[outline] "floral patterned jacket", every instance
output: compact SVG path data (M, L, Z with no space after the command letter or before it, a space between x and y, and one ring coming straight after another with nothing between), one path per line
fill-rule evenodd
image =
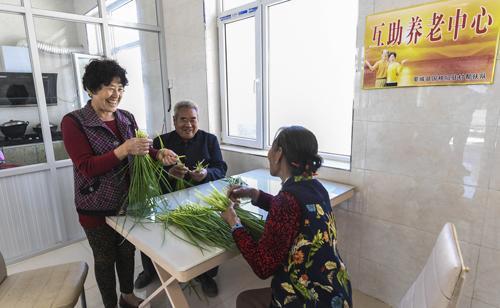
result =
M290 193L299 201L302 210L301 223L298 235L288 254L288 259L279 267L272 280L273 306L290 308L295 307L317 307L348 308L352 307L352 293L347 271L337 249L337 238L335 220L331 207L328 193L319 181L311 178L294 177L287 180L282 187L282 191Z

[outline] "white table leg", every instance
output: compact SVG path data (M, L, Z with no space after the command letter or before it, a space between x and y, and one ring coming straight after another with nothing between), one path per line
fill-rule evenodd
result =
M165 291L173 308L189 308L189 306L182 290L182 289L176 279L169 274L169 273L159 266L154 262L153 262L161 282L161 286L156 290L147 298L142 302L139 308L143 308L146 305L163 290Z

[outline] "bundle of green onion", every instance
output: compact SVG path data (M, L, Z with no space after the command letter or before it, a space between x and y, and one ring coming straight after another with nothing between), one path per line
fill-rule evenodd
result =
M205 169L209 166L208 162L207 164L204 164L204 160L200 161L199 161L196 163L194 171L196 172L200 172L204 169Z
M184 179L180 178L176 178L175 192L176 191L177 191L187 188L187 186L191 187L192 186L191 183L190 183ZM177 162L176 164L184 167L185 165L182 161L181 159L186 157L183 155L177 157Z
M255 240L258 240L261 236L264 230L264 226L265 222L260 215L254 213L244 209L240 207L235 207L235 211L239 218L240 218L241 222L246 229ZM220 192L217 188L213 187L213 191L208 195L204 195L198 192L197 197L202 201L208 205L210 209L219 212L224 212L228 207L230 203L230 199L224 194Z
M225 249L231 249L235 247L231 234L229 226L224 222L218 214L211 209L194 203L189 203L180 206L173 210L169 210L156 215L157 220L163 223L166 230L170 231L175 236L197 247L203 251L205 246L213 247L217 247ZM186 238L179 236L175 231L171 229L172 225L183 232Z
M227 182L229 186L230 185L247 186L249 185L240 177L236 176L237 177L231 176L230 177L224 178L223 181Z
M156 198L162 194L160 183L166 179L162 179L161 169L162 171L162 164L154 159L148 154L141 156L133 156L131 172L130 184L127 199L128 206L127 210L127 214L138 219L145 218L152 214L160 201ZM136 129L136 138L146 138L148 137L146 133Z

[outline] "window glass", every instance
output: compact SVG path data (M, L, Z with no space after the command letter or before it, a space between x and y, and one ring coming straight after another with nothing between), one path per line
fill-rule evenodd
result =
M268 70L267 74L268 80L269 135L268 139L271 143L276 132L281 126L302 125L314 132L317 137L322 152L349 156L351 152L352 108L354 96L355 53L357 1L350 1L343 3L343 11L334 18L329 15L337 9L336 1L326 0L310 0L292 0L268 7Z
M37 133L36 126L40 121L38 105L32 72L32 66L27 42L27 38L23 16L14 14L0 13L0 169L3 169L46 162L46 158L42 135ZM46 80L43 85L46 86Z
M152 0L106 0L106 7L108 11L108 14L111 18L123 21L135 23L139 23L153 25L157 25L156 5L156 1Z
M127 77L129 81L129 85L125 88L125 92L119 107L133 113L140 129L147 131L152 138L157 134L161 133L164 119L164 107L159 43L158 33L111 26L112 51L112 55L127 71Z
M256 86L255 82L256 78L255 29L255 18L252 17L225 24L226 62L226 83L228 130L230 136L251 139L255 140L257 138L256 125Z
M31 0L32 6L34 8L61 12L78 14L83 15L87 15L91 11L97 11L97 0Z
M101 57L103 53L100 25L73 22L42 18L34 18L35 30L38 41L38 51L42 73L49 77L49 87L46 91L49 98L47 106L55 155L57 160L69 158L61 140L60 123L64 115L85 105L89 98L83 90L81 79L86 64L93 58Z

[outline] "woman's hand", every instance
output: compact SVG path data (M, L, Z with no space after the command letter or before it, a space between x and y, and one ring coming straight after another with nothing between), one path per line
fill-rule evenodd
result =
M161 161L163 165L167 166L175 164L177 161L178 157L176 153L168 149L164 148L159 150L157 156L157 160Z
M118 159L122 160L129 155L145 155L149 153L150 144L152 143L152 139L142 138L135 138L135 137L127 140L122 144L114 150L114 152Z
M238 199L243 198L251 198L252 202L256 202L260 194L260 191L254 188L247 187L236 185L232 185L228 190L227 195L232 202L238 202Z
M221 212L221 217L227 222L230 227L232 227L236 224L239 223L241 223L234 209L234 204L235 203L231 202L227 209L222 213Z

